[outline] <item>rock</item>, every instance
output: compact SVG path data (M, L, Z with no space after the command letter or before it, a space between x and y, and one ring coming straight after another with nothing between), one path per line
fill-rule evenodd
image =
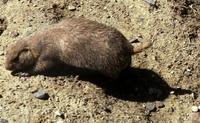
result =
M71 4L69 5L68 6L68 10L72 11L76 10L76 7Z
M152 112L156 111L156 107L155 103L149 102L145 104L146 109L150 112Z
M34 97L39 99L46 100L49 98L49 95L45 92L42 90L35 90L37 91L33 92Z
M39 5L35 4L34 3L33 7L37 7Z
M194 101L194 99L197 99L198 95L195 93L191 93L190 95Z
M163 102L159 101L157 101L155 102L156 108L163 108L165 106Z
M144 0L151 5L155 5L156 4L156 0Z
M187 77L192 76L192 70L188 68L184 71L184 73Z
M14 38L18 36L19 36L19 32L15 30L16 31L12 31L10 34L11 37Z
M192 98L193 100L195 98L194 93L191 93L190 95Z
M170 91L170 93L172 96L175 92L176 91Z
M57 117L61 117L60 118L64 119L64 112L63 112L59 110L58 109L55 113L56 118Z
M199 108L198 110L198 106L192 106L191 108L193 112L198 112Z
M8 123L8 120L1 118L0 119L0 123Z

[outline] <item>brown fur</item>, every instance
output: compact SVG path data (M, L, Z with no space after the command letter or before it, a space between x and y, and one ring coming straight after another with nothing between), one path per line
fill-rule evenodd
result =
M48 27L36 32L29 36L23 39L19 40L14 44L8 47L6 54L6 60L5 65L6 69L13 71L22 71L26 70L26 72L31 74L36 73L47 71L51 68L59 65L59 63L63 63L66 65L82 69L86 69L99 72L109 77L113 78L117 78L121 71L128 67L131 62L131 56L134 52L132 45L127 40L119 31L114 28L92 21L86 19L78 18L68 18L57 24ZM140 47L140 51L142 50Z

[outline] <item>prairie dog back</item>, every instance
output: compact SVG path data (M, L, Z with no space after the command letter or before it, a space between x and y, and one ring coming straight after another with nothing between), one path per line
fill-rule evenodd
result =
M8 51L6 57L6 65L8 70L15 71L20 71L26 69L26 72L31 73L39 73L44 71L48 71L50 67L51 68L60 65L57 63L63 63L67 66L71 66L77 68L86 69L98 72L112 78L117 78L122 70L130 66L131 60L131 56L133 53L133 47L129 41L123 36L123 34L116 29L93 21L81 18L68 18L57 24L52 25L46 28L42 29L23 39L18 41L15 45L10 46L13 51ZM31 58L32 56L34 63L30 64L28 69L23 67L22 62ZM20 57L21 53L26 48L29 53L29 57ZM15 63L13 63L11 56L15 56L17 58L21 58ZM16 64L21 64L20 67L12 67L18 65ZM21 44L26 44L26 46L22 47ZM11 47L19 47L14 49ZM12 54L18 54L16 55L10 55ZM7 66L12 66L10 68Z

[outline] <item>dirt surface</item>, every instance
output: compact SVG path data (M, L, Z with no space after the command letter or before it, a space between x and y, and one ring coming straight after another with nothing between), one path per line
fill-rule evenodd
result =
M149 3L143 0L42 0L2 0L0 3L0 104L0 118L7 120L11 123L55 123L70 122L75 123L79 122L102 123L163 123L200 123L200 113L191 111L191 106L200 105L200 16L200 0L158 0L150 5ZM77 76L57 76L51 77L39 75L26 78L13 76L4 67L4 55L6 47L13 42L20 38L30 34L39 29L50 24L57 23L65 17L72 17L74 16L78 17L80 16L106 24L115 27L121 31L128 39L135 38L141 41L153 41L153 46L141 53L132 57L132 68L123 73L119 80L114 82L109 82L103 79L82 79ZM33 92L39 88L49 94L49 100L41 100L34 97Z

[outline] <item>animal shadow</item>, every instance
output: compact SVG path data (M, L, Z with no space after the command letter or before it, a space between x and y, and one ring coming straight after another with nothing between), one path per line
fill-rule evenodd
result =
M169 95L171 91L174 91L175 96L176 95L181 95L188 94L192 93L192 91L179 88L171 88L164 79L161 78L158 74L151 70L145 69L133 68L129 68L122 72L120 76L117 80L110 80L103 77L97 76L93 76L93 78L86 78L86 80L88 80L93 83L103 88L106 94L117 98L119 99L131 101L143 102L156 101L160 101L166 99Z
M114 80L112 80L93 71L75 68L71 67L67 67L65 70L67 69L67 71L61 71L59 68L58 72L56 69L53 70L54 72L44 74L44 75L49 76L65 76L70 74L71 75L80 75L79 78L81 80L85 80L97 85L98 86L102 88L106 94L114 97L119 99L131 101L145 102L154 101L159 101L166 99L169 95L171 91L174 91L175 96L176 95L181 95L188 94L192 93L192 91L179 88L172 88L168 85L166 81L155 72L151 70L146 69L132 68L128 68L124 70L121 74L118 79ZM88 73L85 76L84 73Z

